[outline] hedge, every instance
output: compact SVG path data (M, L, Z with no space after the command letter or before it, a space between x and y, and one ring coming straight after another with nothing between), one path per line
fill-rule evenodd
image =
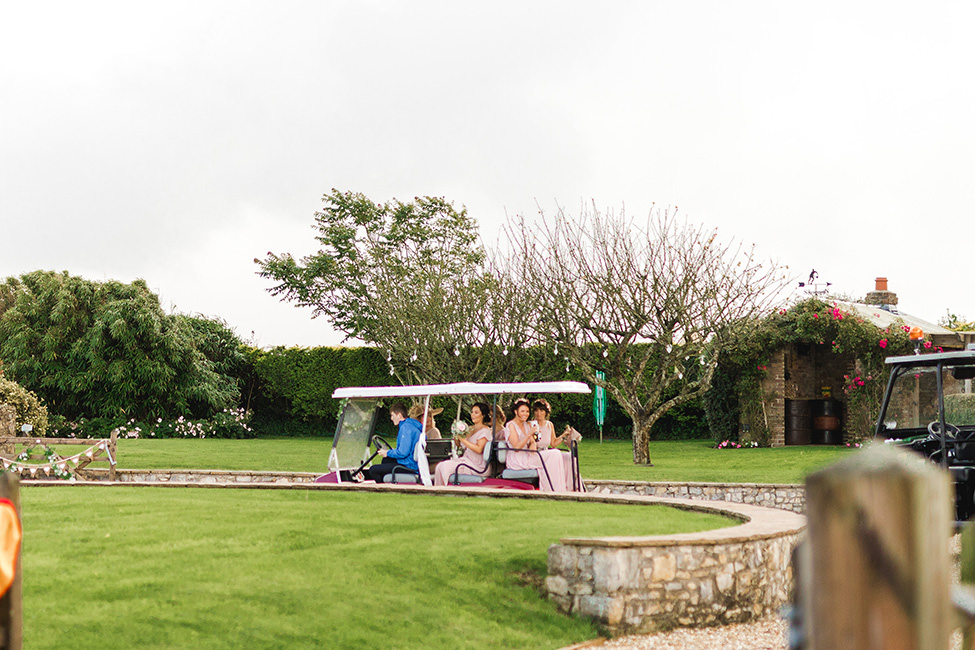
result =
M296 434L328 434L333 432L337 422L339 402L331 397L335 388L348 386L395 385L385 357L378 349L369 347L335 347L293 348L276 347L266 350L251 348L246 349L247 365L241 378L243 407L254 412L254 428L263 433ZM589 394L546 394L545 398L552 404L552 419L558 431L568 423L587 437L599 437L592 409L593 396ZM655 424L654 439L675 439L699 437L708 434L701 403L693 402L667 414ZM564 380L585 381L576 369L553 363L554 354L537 349L526 356L526 363L533 365L532 377L538 380ZM612 398L608 397L603 433L606 439L631 439L632 421ZM444 408L444 414L438 417L438 425L445 434L456 412L456 401L448 397L434 401L435 406ZM465 412L470 408L469 398L464 405Z

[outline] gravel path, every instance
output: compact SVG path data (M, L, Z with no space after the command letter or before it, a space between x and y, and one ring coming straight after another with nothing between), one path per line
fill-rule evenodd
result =
M635 635L617 638L597 646L601 650L709 650L713 649L728 650L787 650L786 636L787 624L778 617L765 619L751 623L708 628L678 629L665 633L650 635Z

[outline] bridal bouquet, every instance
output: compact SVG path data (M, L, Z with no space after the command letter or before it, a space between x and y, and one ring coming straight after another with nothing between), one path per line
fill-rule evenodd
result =
M463 420L455 420L451 425L450 429L453 439L452 449L455 458L456 457L464 454L464 447L459 440L466 436L469 426Z

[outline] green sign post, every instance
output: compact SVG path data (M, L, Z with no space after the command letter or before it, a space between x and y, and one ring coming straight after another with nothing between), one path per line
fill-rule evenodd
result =
M603 426L605 421L606 407L606 395L605 390L602 386L596 385L594 393L593 411L596 423L599 429L600 444L603 440ZM596 375L599 380L605 380L605 373L597 370Z

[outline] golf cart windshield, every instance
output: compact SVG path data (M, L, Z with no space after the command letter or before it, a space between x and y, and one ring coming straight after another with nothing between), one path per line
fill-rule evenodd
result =
M342 410L329 460L329 471L335 471L358 468L368 457L368 446L375 422L379 399L349 399Z
M940 420L938 382L940 373L946 422L959 427L975 426L975 395L972 391L972 382L975 366L967 365L945 365L901 366L895 367L889 390L889 396L881 421L883 432L900 437L925 431L929 423Z

